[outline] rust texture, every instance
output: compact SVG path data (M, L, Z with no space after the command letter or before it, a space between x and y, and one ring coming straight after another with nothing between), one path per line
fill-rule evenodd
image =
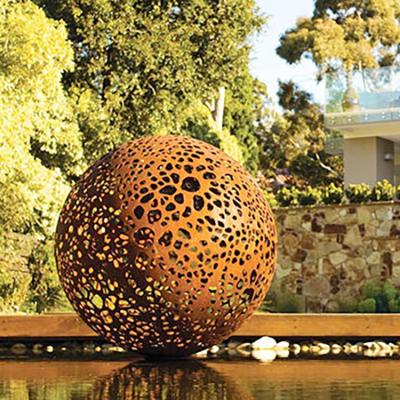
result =
M142 138L125 144L106 155L87 170L72 190L62 210L57 227L56 242L56 257L60 278L67 295L76 310L92 329L110 341L125 348L152 355L187 355L209 347L220 342L231 334L258 308L270 285L274 274L277 248L276 228L272 212L263 195L252 178L241 165L216 148L203 142L182 136L160 136Z

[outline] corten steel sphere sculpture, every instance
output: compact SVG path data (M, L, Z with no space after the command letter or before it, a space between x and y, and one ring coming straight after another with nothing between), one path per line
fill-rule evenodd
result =
M64 206L59 219L56 238L56 257L60 278L67 295L74 307L91 328L110 341L128 349L151 355L187 355L221 342L243 323L260 305L273 279L277 249L276 229L272 213L263 195L252 178L241 165L216 148L203 142L182 136L161 136L142 138L125 144L106 155L87 170L72 190Z

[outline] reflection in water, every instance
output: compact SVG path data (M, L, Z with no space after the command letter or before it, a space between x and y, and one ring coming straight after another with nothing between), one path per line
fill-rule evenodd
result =
M247 400L395 400L400 399L400 360L347 361L333 360L300 360L276 361L270 364L265 364L248 361L237 361L209 360L203 363L188 360L184 361L155 363L137 361L131 364L127 362L79 361L70 362L66 361L26 362L0 361L0 400Z
M133 363L111 375L96 382L86 400L108 400L112 399L135 400L249 400L253 399L240 390L232 381L210 368L199 362L191 361L175 361L155 364L149 363Z

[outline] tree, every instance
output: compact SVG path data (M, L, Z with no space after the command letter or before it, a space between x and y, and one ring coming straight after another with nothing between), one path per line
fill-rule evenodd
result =
M295 27L285 32L276 51L284 59L291 64L298 62L304 57L310 57L319 68L320 76L326 73L340 69L344 71L351 71L355 69L372 68L379 66L393 65L398 58L400 49L398 45L400 38L400 3L396 0L316 0L313 17L299 19Z
M326 136L332 134L325 128L323 114L320 106L314 103L310 94L298 88L296 84L289 82L280 82L278 94L279 104L283 108L283 113L275 116L275 121L269 129L265 129L261 136L263 141L262 152L262 168L267 171L272 171L272 176L277 169L287 169L289 175L293 176L295 184L301 185L305 183L315 186L332 182L340 184L342 177L342 163L338 157L327 154L324 150L324 143Z
M186 121L187 110L199 101L204 104L215 96L220 85L228 87L231 81L248 61L248 37L261 26L263 19L257 13L254 0L195 0L162 1L138 0L95 0L89 1L67 0L37 0L51 17L64 20L67 25L70 39L74 45L76 69L65 76L64 82L70 94L75 98L78 105L79 126L84 135L85 155L90 160L95 159L118 143L143 135L159 133L179 133L182 126Z
M260 161L259 156L260 149L257 131L264 122L261 115L264 110L268 98L265 85L250 75L247 64L241 74L234 78L226 93L226 97L224 119L224 127L231 135L237 138L242 150L242 155L243 163L250 172L255 174L259 168Z
M21 259L28 263L29 247L36 246L38 241L44 241L52 237L59 210L69 189L68 178L79 173L81 167L78 162L82 155L81 140L72 105L65 94L61 81L62 74L65 69L73 70L73 51L67 40L67 33L62 23L49 20L41 9L29 1L0 0L0 199L0 240L3 249L0 259L0 275L7 278L7 284L0 278L2 290L8 287L11 298L14 288L18 291L21 285L15 283L14 278L19 279L16 273L6 277L5 269L21 264ZM17 234L28 234L36 244L27 244Z

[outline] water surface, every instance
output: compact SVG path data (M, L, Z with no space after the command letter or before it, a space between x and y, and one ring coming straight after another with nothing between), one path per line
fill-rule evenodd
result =
M270 364L264 364L253 361L229 361L223 360L164 362L152 362L137 360L133 362L119 361L0 361L0 400L180 400L267 400L271 399L288 400L331 400L350 400L400 399L400 360L358 360L354 361L320 360L298 360L276 361Z

